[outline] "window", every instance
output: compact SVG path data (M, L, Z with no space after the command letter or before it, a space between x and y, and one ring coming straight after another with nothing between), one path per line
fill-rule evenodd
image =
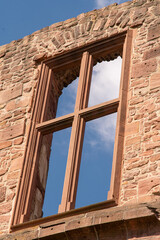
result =
M67 164L66 168L66 172L62 197L62 201L59 207L59 212L69 211L75 207L75 203L77 188L79 172L81 157L85 124L88 121L116 112L119 104L119 99L114 99L110 101L87 108L88 104L90 86L92 73L93 63L94 60L92 55L85 51L82 55L78 88L77 95L74 112L68 115L65 115L59 118L56 118L52 120L47 121L37 125L37 129L44 135L49 132L65 129L67 125L68 120L70 117L70 126L72 126L72 130L70 140L70 144L69 148Z
M123 146L127 96L131 46L132 30L115 36L111 38L104 39L66 53L67 54L58 55L41 63L41 72L35 103L33 116L28 141L22 175L22 179L19 185L19 192L17 195L12 223L13 225L30 219L30 213L32 209L32 201L37 182L37 169L41 151L45 155L45 159L49 159L48 155L51 142L51 133L70 127L72 127L65 178L61 203L59 207L59 212L64 212L75 208L76 195L82 148L85 125L86 122L117 112L117 123L116 134L113 158L111 182L110 189L107 202L100 204L101 208L105 206L112 206L118 203ZM123 55L123 61L119 97L94 106L88 107L87 108L91 81L92 69L95 64L104 60L111 60ZM76 76L79 76L79 80L76 100L74 112L54 119L59 95L62 88L70 83ZM51 99L55 101L50 103ZM63 75L66 76L64 81ZM51 105L53 109L50 110ZM43 150L42 146L45 146Z

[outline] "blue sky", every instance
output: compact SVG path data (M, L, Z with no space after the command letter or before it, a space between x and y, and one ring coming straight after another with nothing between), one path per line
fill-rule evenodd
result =
M0 0L0 7L1 11L0 18L0 45L6 44L14 40L17 40L38 30L51 24L71 18L83 13L109 5L115 2L114 0L81 0L77 1L73 0L20 0ZM116 115L110 115L102 119L98 119L87 123L82 156L82 159L76 205L78 207L101 201L106 200L109 187L109 183L112 158L112 154L114 139L114 134ZM49 182L47 185L47 190L44 208L44 216L55 214L60 203L60 198L62 189L69 142L70 133L71 129L64 129L66 130L55 133L53 137L53 142L51 156L49 178ZM118 59L115 63L108 66L103 63L99 65L97 64L94 70L89 105L91 106L98 103L112 99L118 96L118 81L112 79L117 79L120 74L121 59ZM63 115L70 112L73 112L76 93L77 80L64 90L60 102L58 112L59 115ZM125 2L125 0L118 0L117 3ZM106 96L106 92L110 92L110 96ZM112 91L116 87L117 89L116 93ZM99 89L99 85L103 85L103 88ZM98 85L96 79L100 79ZM72 109L68 107L72 105Z
M1 9L0 18L0 45L3 45L10 42L10 41L19 39L34 32L35 31L52 24L56 22L62 21L70 18L75 17L81 13L91 11L91 10L103 7L115 2L114 0L81 0L77 1L73 0L17 0L0 0L0 11ZM117 0L117 3L125 2L125 0Z

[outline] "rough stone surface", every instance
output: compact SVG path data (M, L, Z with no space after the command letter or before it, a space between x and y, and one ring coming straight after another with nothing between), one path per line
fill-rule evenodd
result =
M160 127L160 71L160 25L159 21L160 11L160 0L134 0L119 5L114 4L104 8L79 15L78 17L54 24L21 39L0 47L0 234L2 234L0 240L13 239L33 239L37 237L37 230L15 234L13 238L11 235L2 235L8 234L14 206L19 181L21 177L21 173L25 152L27 148L27 140L30 133L31 120L33 116L35 97L40 70L40 62L45 59L92 42L101 39L112 36L130 29L136 29L133 45L131 62L127 108L127 114L123 154L120 195L119 200L119 206L127 205L135 203L160 201ZM45 189L51 138L50 136L48 140L44 139L43 145L36 177L38 183L34 190L35 196L32 206L32 211L30 219L40 218L42 214L42 207ZM117 226L117 233L108 227L109 235L105 237L101 231L101 225L98 230L94 229L95 233L100 235L94 235L92 239L119 239L156 240L160 239L160 234L157 227L159 223L152 224L151 229L146 232L146 224L141 232L134 232L134 222L133 226L128 229L128 239L121 228ZM59 81L59 86L53 86L53 89L58 89L60 95L62 88L68 85L67 74L64 76L62 72ZM51 92L50 103L56 106L58 97ZM55 114L50 108L49 113L46 119L52 118ZM78 69L73 69L73 80L77 75ZM72 235L71 239L78 239L77 235ZM90 224L91 219L88 219L84 224ZM72 224L70 223L66 226L70 228ZM65 239L63 234L61 239ZM85 230L82 234L86 235ZM119 233L123 237L119 237ZM66 238L70 239L69 235Z

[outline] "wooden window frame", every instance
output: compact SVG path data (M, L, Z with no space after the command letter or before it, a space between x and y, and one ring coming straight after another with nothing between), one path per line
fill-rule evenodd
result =
M110 190L108 194L108 200L101 204L101 208L106 207L114 206L118 204L120 187L120 182L122 158L124 141L125 122L127 107L127 97L130 68L133 30L129 30L112 37L103 39L67 52L41 62L41 71L38 83L33 112L27 142L24 161L22 169L12 217L11 226L28 221L29 219L31 208L31 202L33 195L33 189L35 188L37 165L38 167L38 159L43 135L63 129L72 126L70 145L74 145L69 150L67 165L61 204L59 207L59 212L64 212L73 209L75 205L76 194L81 156L85 122L116 112L117 112L117 120L116 133L113 158L111 179L110 186ZM67 115L44 122L51 83L54 79L53 72L76 63L79 64L82 59L77 96L75 107L75 112ZM94 62L93 58L101 62L107 54L111 55L118 52L123 52L122 59L122 65L120 85L119 98L91 107L87 108L92 69Z

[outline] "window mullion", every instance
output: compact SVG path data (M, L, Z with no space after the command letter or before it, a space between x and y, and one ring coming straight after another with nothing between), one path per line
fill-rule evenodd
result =
M79 82L77 92L77 96L75 106L75 112L77 112L85 107L86 107L85 101L87 100L87 96L89 95L90 81L91 75L90 71L92 70L92 57L88 52L84 52L82 58L80 73Z
M74 158L75 163L73 176L72 181L72 186L70 196L70 203L69 201L67 210L72 209L75 207L76 195L77 191L79 174L81 158L83 143L85 128L85 119L80 116L79 112L78 111L79 122L80 120L79 127L79 132L77 138L77 146L75 154L75 160ZM92 72L93 66L93 60L91 55L89 55L87 67L86 72L86 77L83 78L84 85L85 85L83 89L81 89L81 95L83 94L82 104L81 109L83 109L87 107L88 105L89 93L90 89Z
M86 106L87 106L88 102L89 89L90 85L91 78L92 64L92 56L90 56L88 52L85 52L82 57L80 72L79 82L78 86L77 95L74 114L75 114L72 126L72 129L69 148L67 164L63 190L62 199L61 203L59 207L59 212L61 212L69 210L74 208L75 204L78 180L80 164L82 148L83 139L85 127L85 124L84 119L79 116L79 110L80 110Z
M83 109L87 107L88 107L89 93L90 91L91 81L93 66L93 60L92 55L90 55L88 61L88 67L87 65L88 69L86 78L85 85L83 92L82 91L83 97L83 102L81 110L82 109Z

